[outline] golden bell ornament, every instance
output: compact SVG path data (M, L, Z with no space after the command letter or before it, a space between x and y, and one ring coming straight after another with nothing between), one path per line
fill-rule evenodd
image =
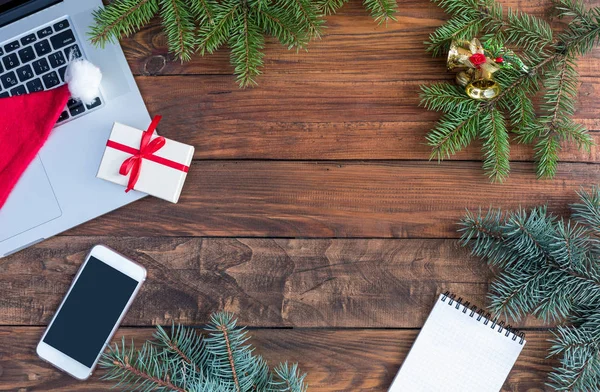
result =
M492 99L496 97L500 94L501 89L498 83L491 79L479 79L469 83L466 87L465 91L471 98L479 100L488 100Z
M463 40L457 41L452 41L448 54L447 63L447 69L457 72L456 79L457 84L464 87L466 92L471 98L481 100L487 100L496 97L500 91L500 87L498 83L493 80L493 73L499 70L500 66L486 54L482 45L478 39L476 38L470 41Z
M448 54L447 61L447 66L448 70L463 70L469 68L465 63L472 54L469 48L469 41L452 41Z
M456 83L461 86L465 87L471 82L472 78L472 72L466 71L462 71L457 73L456 76Z

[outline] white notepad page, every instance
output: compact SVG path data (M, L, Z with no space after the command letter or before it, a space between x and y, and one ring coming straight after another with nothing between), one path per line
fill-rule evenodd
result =
M388 392L498 392L502 386L525 344L525 340L502 328L496 324L492 330L493 323L443 294L438 299Z

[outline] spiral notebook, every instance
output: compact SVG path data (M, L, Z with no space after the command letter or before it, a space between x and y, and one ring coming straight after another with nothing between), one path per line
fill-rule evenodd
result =
M489 314L467 302L463 303L462 298L456 299L454 295L448 293L440 295L388 392L498 392L502 386L526 342L523 334L491 319Z

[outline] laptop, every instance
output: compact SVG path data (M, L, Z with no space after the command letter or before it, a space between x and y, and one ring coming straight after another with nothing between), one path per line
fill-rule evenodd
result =
M146 195L133 191L125 194L123 187L95 177L114 121L145 130L151 120L119 44L107 44L103 50L89 44L87 32L93 21L92 12L102 5L101 0L0 0L0 97L4 97L53 88L64 83L64 72L69 55L86 58L100 68L103 74L99 97L89 106L70 100L60 117L47 142L28 168L0 211L0 258L6 256L87 221L139 199Z

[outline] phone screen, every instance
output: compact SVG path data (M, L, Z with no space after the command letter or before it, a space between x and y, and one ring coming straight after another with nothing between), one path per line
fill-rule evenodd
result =
M91 367L136 288L137 281L92 256L86 264L43 340L44 342L86 366Z

